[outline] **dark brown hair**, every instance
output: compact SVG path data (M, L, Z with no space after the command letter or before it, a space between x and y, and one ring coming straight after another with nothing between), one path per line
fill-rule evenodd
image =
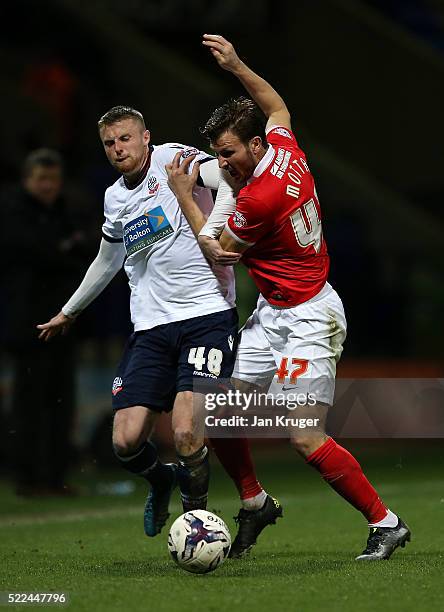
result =
M200 129L201 134L210 140L210 142L215 142L224 132L229 131L233 132L240 140L243 144L247 144L250 140L256 136L261 138L263 146L267 146L265 131L266 119L264 115L257 105L250 99L243 97L230 100L216 109L206 123L204 127Z

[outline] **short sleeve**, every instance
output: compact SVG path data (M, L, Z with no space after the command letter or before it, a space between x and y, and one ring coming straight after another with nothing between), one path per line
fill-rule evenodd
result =
M288 147L292 145L299 148L296 138L292 131L287 128L280 126L272 126L267 129L266 137L268 143L272 145L279 146Z
M104 212L105 220L102 226L102 235L105 240L112 243L119 242L123 242L123 230L121 222L117 222L113 220L114 216L112 210L112 206L107 192L105 193L104 208Z
M190 165L189 172L191 172L196 162L199 162L201 165L216 159L211 155L204 151L202 151L197 148L177 143L166 143L157 148L157 149L162 156L160 164L163 166L172 162L176 154L181 150L181 155L180 162L189 157L194 155L195 156ZM200 187L204 187L204 183L200 175L196 184Z
M236 209L227 221L225 228L228 233L236 240L242 244L249 246L253 245L263 236L269 231L273 224L271 212L263 203L250 196L245 196L239 195L237 199Z
M200 161L200 175L199 177L201 186L209 188L213 190L218 190L221 182L224 178L221 170L216 159L210 156L208 156Z
M181 157L181 161L192 155L196 156L194 160L191 162L189 172L191 173L196 162L202 165L208 163L206 162L215 161L214 157L205 152L193 147L185 147ZM204 182L201 176L199 176L197 183L199 187L205 187ZM217 189L217 185L215 188ZM214 188L215 187L209 187Z

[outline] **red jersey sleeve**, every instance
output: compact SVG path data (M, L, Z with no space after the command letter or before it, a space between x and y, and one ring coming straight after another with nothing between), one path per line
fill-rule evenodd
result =
M283 146L288 148L291 144L299 148L296 138L292 131L287 128L280 126L273 126L268 128L266 134L267 142L273 145L278 146Z
M234 239L243 244L250 246L254 244L269 231L273 224L273 219L267 206L262 202L247 195L243 197L240 192L236 202L236 209L226 222L226 230Z

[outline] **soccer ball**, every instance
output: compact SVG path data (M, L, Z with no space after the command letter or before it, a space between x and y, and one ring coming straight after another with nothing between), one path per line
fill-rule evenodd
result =
M195 510L183 514L177 518L171 527L168 538L168 549L175 562L183 569L190 572L201 574L211 572L224 562L228 555L231 545L231 537L225 522L219 517L212 513L205 510Z

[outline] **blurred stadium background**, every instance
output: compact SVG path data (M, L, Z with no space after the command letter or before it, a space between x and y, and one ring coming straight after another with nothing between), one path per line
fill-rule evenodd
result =
M29 151L45 145L59 150L66 161L67 190L73 211L82 215L89 234L92 260L100 237L104 189L116 178L105 157L96 130L97 119L114 104L128 104L142 110L154 143L178 141L206 148L198 130L214 107L242 91L236 80L218 69L200 44L202 32L220 32L235 43L239 53L283 95L292 113L294 129L311 165L324 214L324 229L332 261L331 280L344 302L350 329L338 376L442 377L444 334L443 233L444 169L444 3L440 0L310 0L273 2L269 0L190 0L184 4L173 0L90 0L87 4L70 0L16 0L0 7L3 29L0 45L2 141L0 152L0 180L3 186L20 180L20 165ZM107 475L114 464L109 443L110 422L109 391L116 364L130 328L126 280L122 273L78 321L71 332L78 338L77 415L73 438L73 480L82 488L82 469L99 483L127 480L124 474ZM1 433L0 461L5 499L4 512L16 512L7 484L10 474L9 450L14 446L14 433L9 424L11 376L7 353L3 355L1 377ZM383 445L392 465L405 450L424 458L432 444L363 442L359 448L369 450L370 466L375 449ZM239 270L238 303L243 321L251 310L257 295L243 270ZM7 304L1 306L0 330L7 326ZM55 303L47 318L57 313L61 305ZM442 459L437 441L433 456ZM85 270L78 269L79 282Z

